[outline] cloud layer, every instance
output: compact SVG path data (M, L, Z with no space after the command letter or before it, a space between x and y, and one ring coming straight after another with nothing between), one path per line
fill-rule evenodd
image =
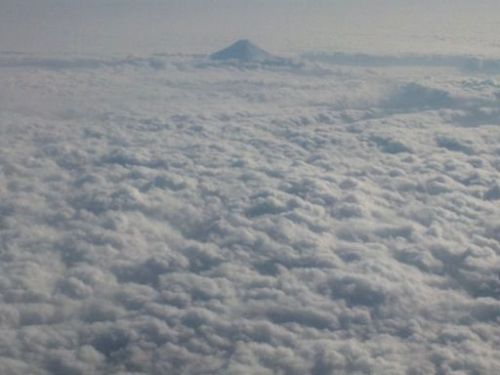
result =
M288 374L403 374L494 373L500 366L500 257L500 117L497 82L479 72L465 72L443 67L368 68L310 62L291 68L207 64L202 58L173 56L131 59L44 59L38 56L25 56L0 65L0 135L0 291L0 373L5 374L167 373Z

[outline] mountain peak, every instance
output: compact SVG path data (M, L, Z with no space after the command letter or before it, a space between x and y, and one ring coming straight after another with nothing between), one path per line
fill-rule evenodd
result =
M228 47L217 52L211 55L210 57L215 60L236 60L244 62L249 62L262 61L273 60L276 58L271 54L252 43L251 41L246 39L242 39L235 42Z

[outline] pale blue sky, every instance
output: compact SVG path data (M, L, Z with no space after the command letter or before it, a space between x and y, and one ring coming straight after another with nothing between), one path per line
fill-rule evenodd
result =
M383 53L416 52L500 55L500 49L496 29L500 21L500 5L498 1L486 0L441 0L429 1L381 0L377 1L359 0L275 0L269 1L255 0L64 0L0 0L0 50L96 53L107 51L117 53L185 52L209 52L239 38L249 38L269 49L281 52L298 52L306 50L331 50L377 52Z

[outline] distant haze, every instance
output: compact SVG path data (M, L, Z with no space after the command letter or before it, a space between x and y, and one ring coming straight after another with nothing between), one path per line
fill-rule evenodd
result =
M500 56L500 44L496 28L500 21L500 2L490 0L438 0L434 1L384 0L377 1L357 0L350 1L302 0L245 1L239 0L87 0L0 0L0 51L95 53L109 52L126 54L163 52L210 53L238 39L249 38L271 51L296 53L308 50L326 50L380 53L446 53Z

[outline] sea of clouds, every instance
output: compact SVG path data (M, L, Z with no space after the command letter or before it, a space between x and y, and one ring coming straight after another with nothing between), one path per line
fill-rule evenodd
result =
M491 70L467 69L466 57L384 57L337 54L312 54L298 64L283 66L215 63L198 56L158 55L143 57L58 57L36 54L0 53L0 374L345 374L497 374L500 366L500 81Z

